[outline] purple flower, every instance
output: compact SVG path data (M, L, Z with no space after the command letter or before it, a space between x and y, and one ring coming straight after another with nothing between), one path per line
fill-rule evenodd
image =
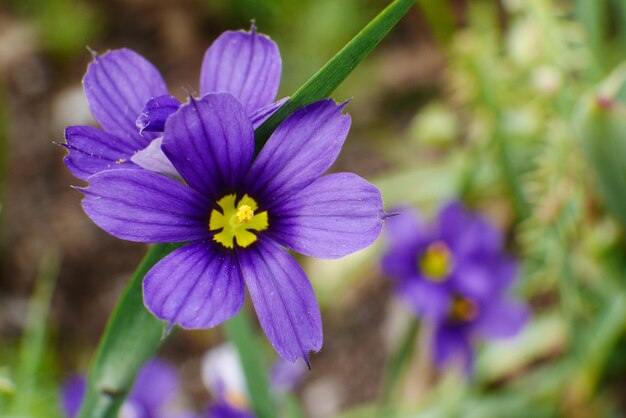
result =
M86 180L89 176L104 170L119 168L128 169L143 168L172 175L177 173L160 149L161 134L168 116L178 109L181 103L169 94L162 76L154 66L140 55L128 49L117 49L100 56L94 53L94 61L90 64L83 80L84 89L92 114L104 130L87 126L71 126L66 129L64 145L69 151L64 161L71 172L78 178ZM243 105L245 113L256 128L281 105L282 101L272 104L278 89L282 66L278 46L267 37L257 33L253 26L251 32L229 31L222 34L205 53L200 76L200 94L227 92L236 97Z
M243 405L241 406L233 405L233 403L222 399L218 399L218 401L212 404L208 407L206 417L209 418L256 418L255 414L247 409Z
M205 385L215 400L207 410L208 418L218 418L255 417L248 407L248 389L238 353L235 347L227 342L206 352L202 361L202 377ZM280 358L272 368L270 376L270 390L277 397L294 388L301 383L307 371L306 365L300 361L292 363Z
M174 367L165 361L155 359L147 362L138 375L132 391L120 410L120 417L129 418L154 418L163 417L163 408L179 390L179 380ZM64 386L62 395L63 405L66 415L71 418L77 416L86 388L85 378L81 376L74 376L68 380Z
M322 343L321 317L312 288L304 271L284 247L313 257L337 258L367 247L378 237L382 226L382 200L378 188L352 173L324 174L336 159L349 130L350 117L341 113L344 106L329 100L318 101L297 111L278 127L258 156L254 158L254 131L245 109L231 94L208 94L182 106L166 120L162 146L165 153L186 184L150 171L120 169L101 172L89 177L90 188L84 189L83 208L96 224L114 236L131 241L151 243L189 242L156 264L143 280L144 303L159 319L188 328L211 328L239 312L244 300L244 282L247 286L262 327L277 352L288 360L307 359L309 350L320 350Z
M397 293L415 313L434 325L434 355L436 363L440 366L453 359L460 360L466 368L471 367L473 355L470 340L476 336L487 338L503 338L515 335L526 322L528 314L525 306L508 298L506 292L517 275L516 261L504 253L502 235L496 228L483 218L468 211L461 203L453 202L442 208L436 222L430 225L424 223L409 208L388 221L389 250L382 260L383 270L394 279Z

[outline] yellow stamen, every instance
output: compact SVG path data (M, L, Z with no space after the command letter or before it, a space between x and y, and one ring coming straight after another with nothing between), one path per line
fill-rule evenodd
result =
M477 304L471 300L467 298L457 296L453 299L452 304L450 310L450 317L453 321L458 322L468 322L476 318L479 312Z
M436 282L446 281L453 267L453 257L447 245L441 241L437 241L429 245L419 261L419 268L426 278Z
M230 249L234 248L235 243L241 247L246 247L257 240L257 236L249 230L262 231L268 227L268 218L267 211L255 213L258 208L257 202L246 194L235 204L237 199L235 194L223 196L217 203L217 204L223 211L212 210L209 221L209 229L212 231L222 229L222 231L215 234L213 239L225 247Z
M239 207L236 214L237 218L240 223L246 223L250 222L254 215L254 211L252 210L250 206L244 204Z

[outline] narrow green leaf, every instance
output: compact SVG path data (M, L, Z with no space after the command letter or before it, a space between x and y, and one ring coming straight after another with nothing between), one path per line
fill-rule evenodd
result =
M606 30L609 26L608 0L575 0L575 15L578 21L584 26L591 53L594 55L593 70L595 75L602 75L603 69L607 63L607 42L608 42Z
M403 340L397 349L387 361L382 391L379 411L377 416L381 418L389 418L395 416L395 409L391 404L391 395L397 383L401 376L402 371L409 360L412 354L420 324L417 319L413 319L410 324Z
M419 5L422 10L431 29L437 40L442 46L446 46L450 40L455 30L455 22L450 3L444 0L417 0Z
M287 393L284 398L285 414L285 418L306 418L304 413L296 396L292 393Z
M58 275L60 263L60 255L53 250L42 257L40 264L34 292L30 300L24 333L21 341L15 381L16 390L12 405L11 412L16 415L30 415L34 403L41 399L41 380L43 369L48 337L48 330L47 323L53 291Z
M145 275L157 262L182 244L161 244L152 246L134 274L132 279L113 312L107 325L89 373L87 391L78 418L115 418L119 408L132 388L136 375L144 363L153 356L163 342L164 336L164 324L155 317L145 308L142 298L142 281Z
M377 16L308 81L291 96L289 100L255 131L256 151L260 151L278 125L296 110L318 100L327 98L347 77L356 67L379 43L399 21L417 0L395 0Z
M251 324L247 310L245 307L235 316L225 323L225 327L228 338L237 348L246 380L253 408L259 418L272 418L276 416L275 411L275 407L269 389L269 383L267 377L267 370L264 364L262 353L259 349L260 343L257 338Z
M610 212L621 221L622 225L626 228L626 166L626 124L626 113L621 103L606 97L592 97L584 99L574 119L575 131L578 135L587 158L594 172L599 191L604 199Z

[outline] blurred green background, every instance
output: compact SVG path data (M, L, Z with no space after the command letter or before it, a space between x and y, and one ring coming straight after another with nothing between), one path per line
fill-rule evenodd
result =
M506 230L509 248L523 261L523 271L516 292L533 307L533 321L516 340L481 345L476 377L468 381L453 373L435 371L424 356L425 340L418 337L403 356L396 355L412 320L407 310L393 298L390 286L376 265L384 243L339 261L302 259L323 309L325 340L323 351L312 356L313 369L296 395L310 418L380 416L379 402L384 393L402 417L616 417L626 415L626 256L623 233L626 217L626 88L626 4L621 0L421 0L375 51L332 96L337 100L352 99L347 109L354 125L334 171L355 171L381 188L387 209L399 204L413 204L428 216L444 201L458 196ZM172 92L183 99L186 90L196 91L203 52L223 30L249 28L251 19L278 43L284 60L280 96L290 95L388 3L381 0L205 0L116 0L112 1L34 0L3 0L0 11L0 416L56 417L60 384L67 375L86 370L108 316L146 247L114 239L94 226L80 209L80 194L67 186L80 183L69 174L62 163L63 128L71 124L93 124L79 83L91 58L86 45L98 51L129 46L152 61L163 74ZM175 362L183 377L187 404L200 411L209 398L197 375L201 353L224 338L220 329L179 333L166 344L160 355Z

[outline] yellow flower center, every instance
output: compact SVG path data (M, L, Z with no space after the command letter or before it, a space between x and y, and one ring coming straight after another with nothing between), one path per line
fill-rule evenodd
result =
M235 243L241 247L246 247L257 241L257 236L250 230L259 231L267 229L268 225L268 216L267 211L255 213L258 208L257 202L246 194L236 203L236 194L231 194L223 197L216 203L223 211L212 210L209 221L209 228L211 231L222 230L214 235L214 240L227 248L234 249Z
M456 296L453 300L451 306L449 315L451 320L455 322L468 322L476 318L479 312L478 307L476 303L469 299L464 297Z
M419 261L419 268L426 278L435 282L441 282L446 280L453 267L453 257L449 249L446 244L440 241L437 241L429 245Z

